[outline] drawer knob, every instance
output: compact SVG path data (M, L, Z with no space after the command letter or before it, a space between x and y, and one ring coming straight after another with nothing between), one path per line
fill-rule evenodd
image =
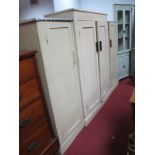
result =
M123 65L123 69L124 68L127 66Z
M27 151L30 152L32 152L35 148L36 150L36 148L38 145L37 141L32 142L27 148Z
M19 124L20 128L24 128L28 126L30 123L31 122L30 119L26 118L27 119L21 120Z

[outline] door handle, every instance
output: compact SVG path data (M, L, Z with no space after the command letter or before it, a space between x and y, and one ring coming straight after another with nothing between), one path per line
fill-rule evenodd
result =
M99 51L99 46L97 41L96 43L96 48L97 54Z
M99 41L100 51L102 51L102 41Z
M112 47L112 40L110 38L110 47Z

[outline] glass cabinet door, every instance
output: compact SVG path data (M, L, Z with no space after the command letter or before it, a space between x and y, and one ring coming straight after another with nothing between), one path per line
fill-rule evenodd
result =
M131 49L130 48L130 11L129 10L125 10L125 32L124 30L125 34L125 50Z
M123 9L121 10L117 10L117 19L118 35L118 54L120 54L125 52L127 52L125 51L130 49L130 10L127 10Z
M117 51L118 65L118 79L121 79L129 75L130 70L129 69L130 63L129 59L130 60L131 41L131 11L132 5L114 4L114 8L115 20L117 24L117 31L118 39L117 37L118 47Z
M121 10L117 10L117 17L118 31L118 51L120 54L122 50L123 52L123 11Z

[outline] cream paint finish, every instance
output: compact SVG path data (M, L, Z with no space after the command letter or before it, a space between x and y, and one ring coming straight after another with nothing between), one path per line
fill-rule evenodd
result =
M38 50L38 53L41 59L37 59L38 61L39 69L41 74L41 78L43 86L46 99L48 102L49 111L58 135L60 143L61 153L63 154L84 126L83 112L82 107L82 102L81 98L78 72L77 61L74 42L74 38L73 33L72 24L68 22L39 22L35 23L27 24L20 26L20 50Z
M42 23L38 23L38 28L40 32L39 35L40 42L42 42L41 46L42 50L42 54L44 61L46 73L49 92L51 100L52 107L54 110L55 121L58 133L61 146L61 152L63 153L68 147L83 127L84 125L83 121L82 106L80 94L79 81L77 73L77 65L76 58L75 49L73 41L73 35L72 28L70 23L53 23L47 22Z
M85 125L87 126L105 102L108 98L110 96L111 90L107 90L109 91L102 98L102 102L103 104L101 104L100 83L99 69L100 67L98 54L97 54L95 45L97 40L97 29L96 22L101 21L107 21L107 15L105 14L80 10L74 9L69 9L63 11L57 12L53 14L46 15L46 17L58 17L73 18L74 30L76 44L76 48L77 54L80 79L81 88L81 92L83 104L83 106ZM108 50L109 52L108 34L108 30L105 32L107 33L105 39L107 39L105 48L108 48L104 51ZM102 66L107 66L110 64L103 64L107 62L108 61L104 61L103 63L102 61ZM103 59L109 59L109 55L108 57ZM109 72L111 71L105 71L107 72L105 73ZM109 79L104 80L109 81ZM107 86L102 86L107 88ZM109 83L108 84L106 83L109 87ZM106 76L109 78L111 77Z
M97 20L98 21L106 21L107 19L107 14L95 12L85 11L86 10L71 9L65 9L67 10L60 11L53 13L45 15L45 17L49 17L47 18L54 17L61 17L74 18L74 22L75 20L78 21L82 20L87 21L91 21L89 20L93 21Z
M41 78L48 84L44 88L45 94L49 94L49 98L48 100L52 108L56 130L58 134L60 142L61 148L61 153L64 153L69 146L84 126L88 124L94 117L111 94L112 90L109 84L110 77L109 76L110 71L109 66L109 55L107 55L109 48L108 36L107 21L107 16L104 14L73 10L65 11L60 13L56 13L53 15L49 15L49 17L58 17L73 18L73 24L74 28L72 27L72 23L64 22L41 22L33 23L38 26L32 30L36 32L33 34L31 27L28 31L27 28L24 29L24 37L23 41L29 42L24 45L24 49L35 50L37 49L41 56L42 60L37 64L42 64L45 78ZM96 41L101 39L103 44L103 51L98 54L96 51ZM34 40L38 43L34 44L38 47L31 49L27 45L33 45ZM102 70L102 74L103 75L99 74L99 70ZM101 102L101 93L102 97L102 105ZM100 89L102 86L102 94ZM100 35L97 34L98 30ZM26 25L22 27L28 27ZM95 24L98 22L98 25ZM74 46L74 42L76 43Z
M118 83L117 72L118 68L116 67L118 66L117 63L118 63L117 60L117 47L118 49L117 44L117 26L115 22L109 22L109 39L111 40L112 46L110 48L110 85L111 89L115 88Z
M95 22L93 21L80 21L79 24L79 45L81 46L78 46L79 54L78 52L79 59L80 77L81 81L81 85L83 97L84 113L86 120L92 112L100 103L100 90L99 81L98 62L98 54L96 51L95 42L96 44L96 33Z
M100 79L101 95L101 100L103 101L105 97L105 96L108 92L110 87L110 81L109 64L109 50L108 45L109 47L108 40L108 29L107 22L103 21L99 21L98 23L97 21L97 31L98 41L102 41L102 50L99 51L99 63L100 75Z

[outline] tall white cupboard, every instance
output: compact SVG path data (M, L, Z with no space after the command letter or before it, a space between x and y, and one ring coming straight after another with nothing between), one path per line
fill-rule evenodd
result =
M77 58L75 48L72 23L64 20L60 22L59 20L45 19L47 20L41 19L33 20L26 22L20 24L20 38L19 36L20 44L20 50L37 50L38 52L37 56L39 72L40 72L42 82L46 100L47 101L52 121L54 121L57 134L59 138L61 151L63 153L69 146L74 139L84 126L82 104L78 72Z
M74 30L76 46L77 55L79 70L81 88L84 113L84 118L86 126L89 122L90 122L97 112L101 107L102 106L109 95L110 86L110 82L109 49L108 28L107 15L105 14L85 11L73 9L63 10L65 11L55 12L57 13L45 15L45 17L50 17L69 18L73 19Z
M117 40L118 48L117 52L118 62L118 78L121 79L125 77L129 76L130 70L130 62L131 44L131 38L132 38L131 34L132 20L131 15L132 9L132 5L128 4L114 4L114 14L115 20L117 24Z

